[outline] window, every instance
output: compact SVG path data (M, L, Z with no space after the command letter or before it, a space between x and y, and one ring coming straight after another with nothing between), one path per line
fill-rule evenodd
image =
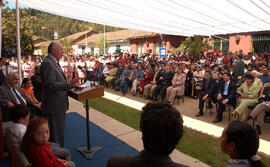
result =
M257 53L270 52L270 34L255 34L257 35L252 35L252 41L253 45L254 53Z
M222 52L226 51L228 54L229 48L229 40L225 40L228 38L224 37L224 39L218 38L214 38L213 43L214 41L214 48L218 49L216 50L218 51L222 50Z
M161 42L157 42L156 44L155 42L155 54L159 55L160 48L162 47L162 43Z
M114 52L118 52L116 53L121 52L121 46L120 45L116 45L116 51Z

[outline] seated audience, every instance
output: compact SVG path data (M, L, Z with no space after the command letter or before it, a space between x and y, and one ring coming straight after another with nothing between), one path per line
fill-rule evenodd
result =
M112 87L112 89L115 89L115 83L118 79L119 84L120 82L120 76L122 73L124 69L123 63L119 62L117 67L117 71L115 75L114 74L113 79L110 80L110 83Z
M265 166L260 159L261 158L257 155L257 151L259 146L259 138L255 131L250 125L243 123L239 121L233 121L225 128L224 129L220 138L220 144L222 152L230 156L231 160L228 160L228 166L226 167L263 167Z
M145 86L151 82L151 78L153 74L151 70L149 69L151 68L146 68L142 79L139 84L140 88L139 86L140 91L139 92L141 96L143 95L143 91Z
M199 97L199 111L197 115L194 116L198 117L203 116L203 114L204 104L207 99L207 98L211 98L211 100L215 102L217 88L217 84L216 80L212 78L212 75L210 71L205 71L204 76L204 78L201 86L197 86L194 88L198 91ZM211 105L211 102L210 103Z
M170 83L168 87L167 85L167 81L170 76L170 70L169 72L170 66L166 65L168 66L165 66L165 70L163 70L160 76L158 81L157 82L157 86L155 90L154 91L153 95L154 101L157 101L157 98L160 93L161 95L161 99L164 100L164 94L163 96L161 90L166 87L166 89L172 84ZM174 76L172 76L169 81L171 82L171 81L173 77Z
M33 90L31 87L32 83L30 78L24 78L22 81L22 83L21 88L27 97L37 104L41 103L35 98Z
M142 139L144 147L144 150L142 151L135 157L126 155L116 155L110 158L107 164L107 167L155 167L184 167L184 165L178 164L172 161L169 156L175 148L183 134L183 121L179 112L174 108L168 104L156 103L148 103L143 108L141 113L140 128L142 132Z
M219 105L218 106L216 119L212 122L217 123L222 121L223 113L225 111L227 103L228 105L232 105L234 108L236 105L236 87L234 83L232 82L231 81L230 77L231 77L230 73L224 73L223 76L223 80L224 80L220 85L218 92L217 100Z
M183 72L183 68L179 67L176 74L174 76L172 80L172 86L168 87L167 90L166 94L168 102L172 105L173 105L175 96L177 95L179 96L183 96L184 94L185 88L185 84L186 76Z
M12 125L7 128L16 138L20 143L26 131L27 126L29 122L30 116L31 111L29 110L31 109L26 106L21 104L15 104L11 109L9 113L12 123L13 121Z
M27 126L29 122L30 116L30 109L26 106L19 104L18 104L13 107L12 108L10 112L10 117L13 123L12 125L7 128L16 138L19 142L21 142L26 131ZM62 158L66 160L71 160L71 156L69 150L60 147L59 144L55 143L49 143L50 148L52 153L56 156Z
M157 86L157 82L160 78L162 76L162 72L159 70L159 66L156 65L154 68L154 72L150 80L150 84L149 82L148 84L144 86L143 97L145 97L145 99L153 100L154 93L154 89L155 90ZM149 95L149 91L150 89L150 93Z
M132 84L131 92L133 96L135 96L137 92L137 84L138 86L140 82L143 78L144 72L144 70L143 70L141 65L139 65L137 71L135 75L135 78Z
M15 104L21 104L29 106L31 109L31 113L34 115L40 115L43 113L40 111L41 107L40 103L38 104L35 103L25 95L23 91L19 88L18 89L19 81L19 76L17 73L13 72L14 73L9 73L7 77L7 84L1 85L0 88L0 104L2 108L3 114L3 122L8 121L9 121L9 117L8 112Z
M269 82L270 82L270 76L266 67L264 66L262 66L261 70L262 76L261 74L258 78L262 81L263 85Z
M237 90L237 94L239 94L240 98L240 102L239 106L231 113L234 115L238 114L240 117L242 119L247 117L248 107L255 107L258 102L259 87L257 85L253 84L254 80L254 77L251 75L246 75L246 80Z
M122 95L125 95L127 91L130 80L129 81L130 77L130 72L131 74L132 70L129 70L129 66L126 64L124 67L124 69L120 77L120 88L121 88ZM117 82L116 80L115 84L118 85ZM132 81L132 76L131 79Z
M109 73L105 74L104 73L105 80L108 85L110 85L111 82L115 76L117 72L117 68L115 64L113 64L109 66Z
M129 67L126 63L124 66L124 68L119 78L120 79L117 79L114 83L115 90L117 91L121 89L122 94L125 95L128 87L128 83L129 71Z
M259 135L261 135L262 134L261 129L262 125L264 124L265 112L270 112L270 82L269 82L265 84L261 92L262 92L260 96L260 104L257 105L253 110L243 121L244 122L246 122L251 119L256 119L256 129Z
M48 123L46 119L42 117L34 117L28 124L26 132L22 140L21 147L22 151L26 154L28 159L31 163L33 167L75 167L75 166L74 162L61 159L55 156L52 152L49 146L50 144L48 141L50 135L49 130Z

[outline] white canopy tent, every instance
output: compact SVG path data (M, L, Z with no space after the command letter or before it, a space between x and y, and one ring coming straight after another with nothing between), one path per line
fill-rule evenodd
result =
M224 34L244 32L255 31L262 31L270 29L270 0L6 0L12 2L16 2L17 34L17 51L18 62L20 62L20 52L19 19L18 4L46 12L79 20L112 26L130 29L154 32L162 34L167 34L187 36L191 36L195 34L209 36L217 34ZM19 64L19 74L21 80L21 74L20 63Z
M80 20L101 24L124 28L167 34L190 36L195 34L208 36L216 34L223 34L243 32L270 30L270 0L19 0L19 4L32 8L54 14ZM14 2L17 0L7 0Z

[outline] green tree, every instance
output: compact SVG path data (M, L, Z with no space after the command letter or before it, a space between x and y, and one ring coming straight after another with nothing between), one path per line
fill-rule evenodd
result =
M194 35L194 37L189 37L183 42L182 43L179 47L172 50L173 53L180 52L186 52L193 55L196 55L205 51L211 48L211 46L205 41L203 41L203 37L199 35Z
M105 52L109 51L108 50L108 46L109 47L108 43L105 36L105 40L103 36L101 37L100 38L95 44L96 47L99 48L99 53L104 53L104 39L105 41Z
M16 23L15 10L12 10L8 7L2 9L2 45L3 46L2 51L2 55L5 56L15 56L16 54L16 45L17 47L16 40L17 42L16 33ZM23 16L27 13L23 13L20 20L20 35L21 51L21 55L32 55L34 51L34 43L32 39L32 32L30 27L28 23L30 19L30 18Z
M26 15L31 18L30 23L29 23L33 31L33 34L39 36L43 37L47 39L53 40L53 36L54 32L57 32L60 38L79 32L88 30L90 26L91 27L92 27L94 31L98 33L101 31L103 32L103 25L96 24L68 18L47 13L33 9L29 8L24 8L20 13ZM111 26L106 26L106 32L115 31L120 29L121 28L109 27ZM42 28L42 27L46 27L47 28Z
M59 42L62 44L64 51L65 54L67 54L71 51L72 47L72 41L68 39L65 39Z

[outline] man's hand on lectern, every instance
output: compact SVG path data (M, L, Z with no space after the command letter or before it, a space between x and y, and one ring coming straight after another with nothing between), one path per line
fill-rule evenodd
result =
M77 78L79 77L75 78L70 82L69 83L69 87L72 88L77 87L79 84L79 78Z

